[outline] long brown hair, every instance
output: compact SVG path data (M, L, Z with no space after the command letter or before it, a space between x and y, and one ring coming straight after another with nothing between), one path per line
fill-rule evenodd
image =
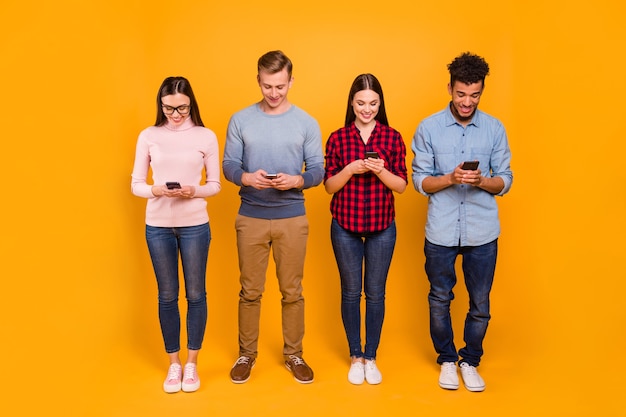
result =
M384 125L389 125L386 113L385 104L382 88L379 81L374 75L368 73L359 75L354 80L349 93L345 122L345 126L348 126L357 119L352 106L352 102L356 93L365 90L371 90L377 93L380 98L380 105L378 113L374 119Z

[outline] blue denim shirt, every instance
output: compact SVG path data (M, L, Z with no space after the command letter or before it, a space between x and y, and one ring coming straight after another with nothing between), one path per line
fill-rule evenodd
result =
M412 141L412 150L414 154L412 165L412 178L415 189L424 195L429 197L426 227L426 239L432 243L443 246L477 246L491 242L499 236L500 228L497 203L494 195L477 187L466 185L453 185L433 194L426 193L422 187L423 180L430 176L440 176L452 172L462 161L479 160L482 176L501 177L505 185L498 195L502 196L510 190L513 178L510 166L511 154L505 130L501 122L495 118L477 109L470 123L465 127L458 123L447 105L445 109L423 120L417 128Z

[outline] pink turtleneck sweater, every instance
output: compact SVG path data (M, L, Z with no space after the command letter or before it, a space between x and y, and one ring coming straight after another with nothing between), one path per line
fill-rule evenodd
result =
M134 195L148 199L145 220L147 225L158 227L177 227L194 226L208 222L207 204L205 198L216 194L221 190L219 164L219 154L217 138L214 132L204 127L195 126L189 117L182 125L177 127L167 124L159 127L153 126L147 128L140 133L138 138L131 185L131 190ZM162 185L169 181L178 181L182 186L191 185L195 187L195 194L193 198L155 197L152 193L152 185ZM149 168L152 168L152 182L148 183ZM206 178L201 185L203 169L206 173Z

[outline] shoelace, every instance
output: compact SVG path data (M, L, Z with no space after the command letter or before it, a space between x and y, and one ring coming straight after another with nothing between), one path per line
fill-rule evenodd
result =
M239 357L236 363L237 364L248 364L250 359L251 358L244 356L240 356L242 357Z
M444 372L449 375L454 374L456 374L456 365L454 364L450 364L448 365L444 365L443 368Z
M369 360L365 362L365 366L369 369L376 369L376 367L375 360Z
M185 365L184 370L184 375L183 379L185 380L190 379L195 379L195 371L196 367L194 363L190 363Z
M465 363L460 366L465 370L465 371L467 374L472 375L476 375L476 368L472 366Z
M180 365L172 364L169 368L167 378L167 380L176 380L180 378L180 373L181 369Z
M290 355L289 357L293 362L295 366L304 365L305 363L303 359L294 355Z

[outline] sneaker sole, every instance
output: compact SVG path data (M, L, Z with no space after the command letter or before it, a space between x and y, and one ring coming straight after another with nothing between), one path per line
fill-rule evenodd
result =
M197 383L193 384L187 384L183 383L181 388L183 392L188 392L186 393L194 392L198 390L200 386L200 382L198 381Z
M175 387L167 386L163 386L164 391L169 394L180 392L182 387L180 385L178 386L173 386Z
M472 387L465 385L465 387L468 391L473 392L481 392L485 390L485 386L473 387Z
M456 385L450 384L445 384L439 383L439 386L444 389L449 390L456 390L460 387L459 386L457 383Z
M231 378L231 382L237 384L242 384L247 382L250 378L250 376L244 380L236 380Z
M285 364L285 368L293 375L295 381L296 381L302 384L308 384L312 383L314 379L308 380L301 380L297 378L296 378L291 369L287 364Z

